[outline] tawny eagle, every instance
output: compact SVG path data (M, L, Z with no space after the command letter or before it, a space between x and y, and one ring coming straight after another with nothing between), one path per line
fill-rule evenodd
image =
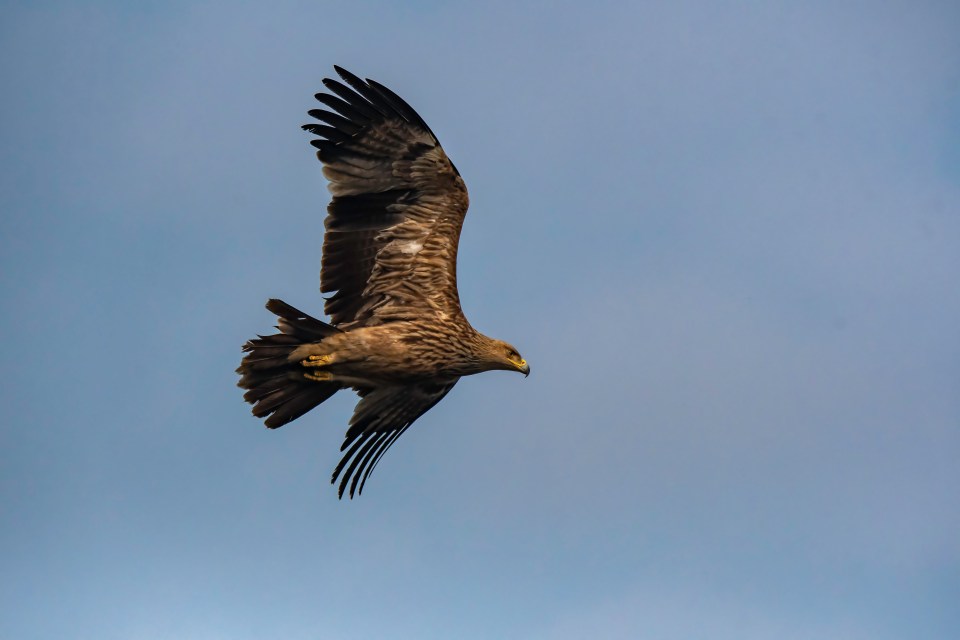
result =
M354 389L360 396L342 444L343 456L333 472L331 483L340 478L338 495L358 493L383 454L410 425L444 397L461 377L495 369L529 373L529 366L512 345L477 332L464 317L459 301L456 278L457 244L468 205L467 189L457 170L424 120L399 96L374 80L363 80L339 67L334 68L346 84L327 78L322 81L328 92L315 95L325 108L307 112L323 124L304 124L303 129L320 137L312 140L332 194L325 220L320 292L330 294L323 307L331 322L325 323L277 299L270 300L265 307L279 317L277 334L253 338L242 347L246 354L237 372L254 415L265 419L266 426L274 429L295 420L342 389Z

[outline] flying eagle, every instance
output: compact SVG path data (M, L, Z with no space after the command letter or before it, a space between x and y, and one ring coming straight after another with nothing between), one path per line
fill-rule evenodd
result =
M457 245L468 204L467 187L428 125L407 103L383 85L334 66L344 83L328 78L322 81L329 93L316 93L316 99L326 107L307 112L323 124L304 124L303 129L320 137L312 140L332 194L325 220L320 292L332 295L324 303L329 325L274 298L265 307L278 316L279 333L250 340L242 347L246 353L237 372L254 416L264 418L266 427L278 428L305 414L343 388L354 389L360 396L340 450L345 453L332 473L331 484L340 479L338 495L359 493L382 455L412 423L442 399L461 377L491 370L510 370L529 375L529 366L512 345L480 334L467 322L460 305L456 280Z

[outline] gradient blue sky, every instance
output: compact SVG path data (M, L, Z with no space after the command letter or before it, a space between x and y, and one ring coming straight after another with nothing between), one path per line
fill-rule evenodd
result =
M960 637L960 10L955 2L608 2L455 3L3 3L0 200L2 380L0 637L96 639L426 638L879 639ZM530 379L499 372L468 379L403 437L379 465L361 499L339 502L328 481L354 400L345 394L275 433L250 416L234 381L242 341L272 324L263 302L273 296L319 314L318 269L326 186L300 124L334 62L392 87L424 115L465 177L473 200L460 252L460 295L475 327L515 343L533 365Z

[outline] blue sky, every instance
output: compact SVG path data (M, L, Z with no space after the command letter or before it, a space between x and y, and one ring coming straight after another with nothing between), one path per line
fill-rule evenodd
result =
M960 634L960 286L960 9L950 2L641 2L637 3L176 3L5 3L1 27L0 278L4 345L0 463L0 636L7 638L489 638L820 639L953 638ZM358 500L339 502L328 482L354 399L344 394L274 433L250 416L235 383L240 344L272 323L263 301L274 296L319 314L318 269L327 187L300 125L334 63L392 87L427 119L467 181L472 199L460 251L460 297L475 327L516 344L533 366L530 378L494 372L466 380L392 447Z

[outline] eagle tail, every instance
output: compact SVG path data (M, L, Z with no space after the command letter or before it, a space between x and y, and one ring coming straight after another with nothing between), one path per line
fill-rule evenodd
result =
M246 354L237 370L241 377L238 386L247 390L243 398L253 406L252 412L255 417L265 418L265 425L270 428L278 428L296 419L328 399L342 387L338 382L320 382L305 378L303 369L297 361L290 362L291 355L300 345L319 342L325 338L340 332L337 328L316 319L277 299L270 299L265 307L279 317L277 328L281 333L256 338L246 342L242 348Z

